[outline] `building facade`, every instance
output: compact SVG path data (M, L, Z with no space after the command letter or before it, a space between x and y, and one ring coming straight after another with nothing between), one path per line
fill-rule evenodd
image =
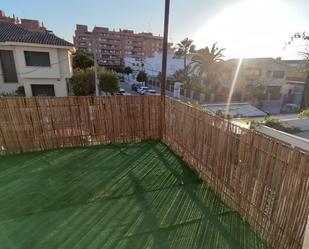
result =
M137 60L133 58L129 57L125 57L124 60L124 65L127 66L131 67L134 71L140 71L142 70L146 72L148 76L155 77L161 72L162 72L162 52L155 52L152 56L142 60ZM174 51L170 50L169 49L167 56L167 77L172 78L175 73L178 70L184 69L184 63L182 58L177 58L175 55ZM187 63L190 64L191 60L190 56L188 59L187 57Z
M52 32L47 30L44 26L42 22L41 24L40 21L31 19L19 19L19 18L14 16L12 17L6 16L5 12L2 10L0 10L0 22L5 22L17 25L21 27L30 31L41 32Z
M29 31L15 24L0 22L0 94L4 95L9 94L15 94L16 90L22 88L26 96L68 96L67 80L72 76L71 55L74 51L73 44L66 41L46 32L35 32Z
M151 56L158 51L162 51L163 38L159 36L155 36L151 33L135 33L131 30L126 30L112 31L105 27L94 27L92 31L89 31L87 25L76 25L75 36L73 37L76 50L89 52L91 53L96 52L98 63L103 66L110 67L118 66L123 63L123 59L126 57L130 57L140 61Z
M282 104L285 105L290 104L294 104L298 106L300 106L302 99L304 91L305 85L305 80L307 72L308 64L309 63L304 60L282 60L282 63L288 65L287 75L285 84L282 89L282 93L283 97Z
M247 101L263 110L264 111L270 114L280 113L282 102L282 89L285 84L288 70L288 66L281 61L273 58L250 58L246 59L230 59L225 62L225 70L223 80L223 82L228 88L236 78L234 94L240 96L240 101ZM238 77L235 77L236 73Z

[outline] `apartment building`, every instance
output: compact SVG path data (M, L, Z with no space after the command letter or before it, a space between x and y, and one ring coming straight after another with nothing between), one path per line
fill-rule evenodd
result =
M40 32L50 32L52 31L48 31L44 26L43 24L42 22L41 24L39 20L27 19L20 19L14 15L12 16L14 17L7 16L3 10L0 10L0 22L4 22L14 24L19 26L29 31Z
M33 32L11 23L5 22L0 22L0 95L15 94L16 90L22 88L26 96L68 96L67 80L72 77L71 55L74 51L74 45L54 35L47 32Z
M108 67L112 67L120 65L125 57L130 57L141 61L148 57L153 56L154 53L158 51L162 51L162 46L163 38L159 36L155 36L151 33L136 33L132 30L119 29L119 31L111 30L105 27L94 27L92 31L89 31L87 25L80 25L76 25L75 36L73 37L76 50L91 52L96 52L97 58L100 65Z

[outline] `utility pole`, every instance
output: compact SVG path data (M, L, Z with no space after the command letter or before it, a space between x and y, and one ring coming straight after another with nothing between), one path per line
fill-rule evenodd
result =
M169 18L170 0L165 0L165 8L164 27L163 48L162 64L161 85L161 113L160 118L161 116L160 125L160 135L159 133L160 138L163 138L164 134L165 120L165 90L166 82L167 66L168 38Z
M98 68L97 61L96 50L97 49L93 48L94 61L94 65L95 81L95 88L96 96L99 96L98 79L98 75L97 66Z
M161 97L165 99L165 87L166 83L167 65L168 39L169 18L170 1L171 0L165 0L165 9L164 28L163 46L162 65L161 84Z

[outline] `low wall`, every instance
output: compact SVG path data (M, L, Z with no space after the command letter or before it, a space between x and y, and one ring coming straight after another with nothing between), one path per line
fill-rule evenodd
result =
M272 137L281 141L284 143L288 144L292 147L294 147L299 148L308 152L309 152L309 140L284 132L265 126L258 126L254 129L268 136Z

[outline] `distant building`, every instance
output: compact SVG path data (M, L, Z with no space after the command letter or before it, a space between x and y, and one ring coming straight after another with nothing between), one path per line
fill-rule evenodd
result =
M159 36L155 36L151 33L136 33L132 30L126 30L112 31L105 27L94 27L92 31L88 31L88 25L76 25L75 36L73 37L76 50L91 52L96 52L98 61L102 66L112 67L120 65L125 57L130 57L140 61L151 56L158 51L162 51L163 42L163 38Z
M41 95L56 96L68 96L67 85L67 79L71 77L72 73L71 60L71 54L74 50L73 44L61 39L54 35L47 32L36 32L30 31L18 25L6 22L0 22L0 93L6 93L10 94L15 92L19 87L23 87L26 96L37 96Z
M130 66L133 70L138 71L143 70L148 74L146 75L156 77L162 70L162 52L155 52L153 56L147 58L141 61L134 58L128 57L124 58L124 62L125 66ZM184 68L184 64L183 59L175 57L174 51L173 50L169 50L167 57L167 77L168 77L172 78L176 71ZM192 61L189 57L187 60L188 64Z
M268 113L272 114L280 112L282 101L282 88L285 84L288 70L289 67L281 61L273 58L250 58L242 60L239 69L239 74L238 72L234 93L239 95L241 101L248 101ZM225 70L223 83L227 86L231 86L239 63L239 59L230 59L225 62L226 69Z
M288 65L287 75L285 84L282 89L282 92L281 90L283 96L282 105L290 104L294 104L300 106L303 94L305 82L306 75L308 68L308 62L307 62L303 60L282 60L282 63Z
M18 17L16 18L14 14L13 17L8 17L3 10L0 10L0 22L5 22L17 25L21 27L30 31L41 32L52 32L50 31L49 31L44 27L43 22L41 25L40 21L36 20L28 19L19 19Z
M147 74L156 76L159 72L162 72L162 52L158 52L153 55L155 56L150 57L145 60L145 66ZM184 69L184 62L182 58L179 58L175 57L174 51L170 50L167 55L167 77L173 77L176 71L181 70L179 69ZM191 58L187 58L187 64L189 65L191 61Z

